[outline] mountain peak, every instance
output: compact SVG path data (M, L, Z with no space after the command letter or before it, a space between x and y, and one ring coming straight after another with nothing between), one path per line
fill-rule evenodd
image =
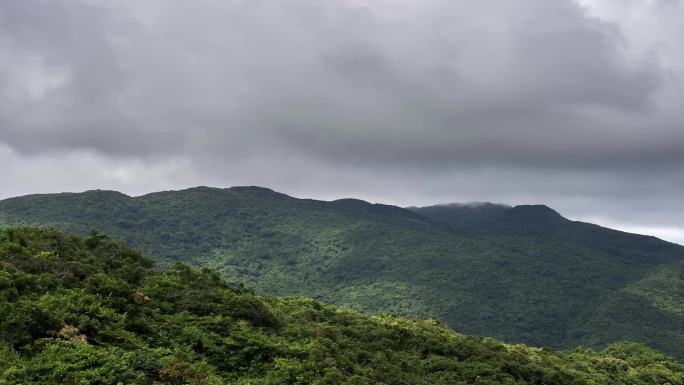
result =
M96 189L92 189L94 190L87 190L80 194L84 195L97 196L102 196L102 197L106 196L113 197L122 197L129 198L130 196L121 192L114 190ZM77 194L79 193L75 193L73 194Z
M518 205L505 212L499 219L497 226L502 230L516 234L539 235L549 235L553 233L570 221L563 217L556 211L545 205Z
M512 208L508 212L510 216L510 214L517 215L526 215L532 217L538 218L557 219L565 219L563 216L553 209L545 205L541 204L537 204L533 205L518 205Z
M289 197L288 195L278 192L269 188L259 186L255 186L234 186L227 189L228 190L236 193L243 194L266 197L268 196L275 197Z
M271 193L277 193L277 192L269 188L258 186L253 185L250 185L246 186L234 186L229 188L229 190L237 192L250 192Z
M471 202L454 202L450 203L438 204L431 207L456 208L470 208L474 209L487 208L511 208L511 206L505 204L482 201L475 201Z

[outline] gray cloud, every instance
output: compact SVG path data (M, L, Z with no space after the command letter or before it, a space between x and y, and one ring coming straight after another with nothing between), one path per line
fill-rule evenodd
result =
M99 187L118 188L134 193L199 184L262 184L303 196L328 197L351 195L407 205L449 200L490 200L514 203L546 202L577 218L603 218L606 223L684 228L680 199L684 177L684 140L681 77L684 59L674 35L684 30L682 2L635 2L526 0L510 3L488 0L429 0L420 2L367 0L215 1L174 2L121 0L106 3L87 0L6 0L0 5L0 161L13 166L14 187L0 187L0 195ZM36 182L35 174L51 175ZM69 173L80 172L76 181Z

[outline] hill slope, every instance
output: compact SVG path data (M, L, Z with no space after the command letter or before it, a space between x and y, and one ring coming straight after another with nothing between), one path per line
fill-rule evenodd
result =
M684 248L652 238L633 235L589 225L581 230L562 230L563 237L537 235L568 221L543 207L511 208L511 232L488 232L473 224L465 227L440 222L410 210L349 199L330 202L297 199L262 188L244 187L227 189L197 188L180 191L156 193L134 198L116 192L94 191L78 194L33 195L0 201L0 225L28 224L59 227L83 234L95 227L132 244L165 265L181 260L214 269L232 281L243 281L263 294L308 295L332 304L349 306L375 314L386 312L440 320L466 334L488 335L507 341L566 348L581 344L597 347L624 339L639 341L682 358L684 354L684 319L679 310L665 310L660 299L647 298L633 290L663 267L684 260ZM644 300L632 302L634 296Z
M488 203L474 204L461 204L439 205L409 209L439 222L451 225L456 232L465 232L482 237L505 239L525 240L537 244L552 244L578 248L589 248L611 255L618 260L629 254L631 260L657 267L648 269L642 278L618 290L603 293L599 301L600 306L593 307L579 313L570 329L574 340L587 345L595 345L602 342L623 339L640 339L646 335L657 336L658 341L670 341L669 346L659 345L682 356L677 346L684 346L684 264L681 259L681 246L666 242L650 236L636 235L608 229L592 224L569 220L544 205L526 205L513 207Z
M456 231L491 237L506 237L558 244L577 244L611 254L617 258L629 256L630 260L651 264L674 262L682 260L682 246L663 241L654 237L626 233L583 222L568 220L552 209L543 205L523 205L513 207L488 203L472 205L453 204L417 208L413 207L410 210L439 222L451 225Z
M133 384L137 385L174 384L216 385L227 384L465 384L529 384L684 385L684 365L638 344L616 344L599 353L581 349L568 353L501 343L490 338L466 337L430 321L417 321L392 317L369 317L304 298L258 297L247 290L231 287L215 273L195 270L181 264L170 270L153 271L151 261L125 246L96 233L83 240L52 231L25 228L0 231L0 373L0 384Z

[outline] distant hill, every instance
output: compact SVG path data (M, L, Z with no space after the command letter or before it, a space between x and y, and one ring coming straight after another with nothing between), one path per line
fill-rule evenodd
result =
M0 201L0 224L53 226L84 235L95 227L140 249L167 267L177 260L215 269L231 282L243 282L265 295L307 295L332 304L348 306L373 314L388 312L413 317L438 319L465 334L488 335L507 341L569 349L580 344L596 347L623 340L641 342L684 359L684 303L681 298L683 247L651 237L624 233L588 224L570 221L545 206L506 207L488 204L407 209L350 199L329 202L294 198L261 187L240 187L224 189L201 187L186 190L162 192L135 197L109 191L24 196Z
M568 220L552 209L543 205L522 205L513 207L504 205L488 203L478 204L451 204L408 208L414 212L420 214L439 222L451 225L458 232L466 232L472 235L491 237L506 237L532 240L536 242L550 242L558 244L576 244L609 253L618 258L626 258L635 262L660 264L682 260L682 246L661 240L655 237L627 233L602 227L594 224Z
M231 384L288 385L367 385L376 384L455 385L598 384L641 385L684 384L684 364L636 343L613 344L600 353L582 348L566 352L503 343L488 337L473 337L456 333L433 320L421 321L389 316L363 316L353 310L337 308L303 297L266 297L255 295L248 289L232 286L214 272L178 265L170 269L154 270L152 261L123 244L95 232L86 238L73 237L51 230L12 228L0 232L0 384L42 385L46 384L215 385Z

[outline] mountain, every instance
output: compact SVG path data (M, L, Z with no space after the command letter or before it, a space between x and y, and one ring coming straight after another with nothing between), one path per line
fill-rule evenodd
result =
M410 210L451 226L458 232L466 231L476 236L500 239L524 239L536 244L553 244L577 249L588 248L627 262L657 266L650 269L638 280L627 285L619 290L603 293L599 301L601 305L583 312L572 327L578 335L583 335L578 340L587 345L613 340L628 339L638 339L644 335L658 335L661 341L671 340L683 344L684 318L684 263L681 258L681 246L663 241L654 237L626 233L583 222L568 220L547 206L533 205L510 206L487 203L473 204L451 204L409 208Z
M626 256L633 261L639 259L645 264L681 261L681 246L660 240L654 237L626 233L583 222L568 220L552 209L543 205L522 205L513 207L488 203L483 204L465 205L458 204L440 205L409 209L439 222L451 225L456 231L467 232L480 236L522 238L532 240L537 243L542 242L561 244L577 244L614 255L618 259Z
M477 384L481 385L576 384L684 385L684 365L637 343L613 344L600 353L585 349L563 352L503 343L488 337L470 337L454 332L434 321L421 321L389 316L363 316L353 310L337 308L303 297L264 297L231 285L210 269L197 270L181 264L169 269L154 270L152 261L123 244L96 232L84 239L54 231L29 228L10 228L0 232L0 384L42 385L47 384L215 385L232 384L279 385L292 384L395 385L408 384Z
M186 190L162 192L135 197L109 191L24 196L0 201L0 226L33 225L55 227L86 235L93 227L131 244L167 267L179 260L215 270L232 283L242 282L264 295L306 295L330 304L351 307L370 314L390 313L412 317L436 319L465 334L490 336L510 342L564 348L582 345L597 347L623 340L637 341L684 359L684 304L681 293L684 247L653 238L630 234L567 220L545 206L496 207L482 204L465 209L470 217L458 219L453 206L449 210L407 209L350 199L329 202L294 198L261 187L240 187L225 189L201 187Z

